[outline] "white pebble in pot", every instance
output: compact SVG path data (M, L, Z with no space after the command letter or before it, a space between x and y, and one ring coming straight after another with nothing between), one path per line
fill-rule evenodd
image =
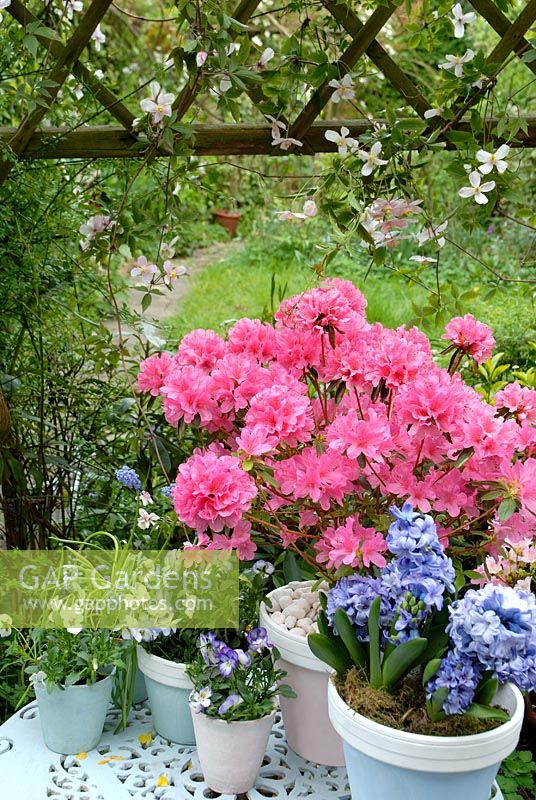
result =
M293 602L293 599L291 595L286 594L281 596L278 599L281 610L283 610Z
M288 615L285 619L285 624L287 628L289 630L295 627L297 622L296 617Z

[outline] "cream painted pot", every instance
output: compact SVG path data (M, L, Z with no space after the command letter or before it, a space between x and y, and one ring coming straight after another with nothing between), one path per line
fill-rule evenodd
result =
M228 795L242 794L248 792L254 785L265 755L268 740L275 717L275 712L257 720L229 722L192 711L192 716L198 755L205 782L213 791Z
M322 765L339 767L345 765L341 738L332 725L329 718L327 697L329 677L329 668L312 653L308 646L306 637L298 638L272 622L266 605L262 602L260 610L260 625L266 628L269 640L278 648L281 658L277 665L288 673L284 680L296 693L296 698L279 697L287 740L290 747L299 755L305 759ZM301 587L308 588L314 585L314 581L296 581L286 585L292 588ZM269 593L268 598L276 598L285 593L286 587L281 587Z

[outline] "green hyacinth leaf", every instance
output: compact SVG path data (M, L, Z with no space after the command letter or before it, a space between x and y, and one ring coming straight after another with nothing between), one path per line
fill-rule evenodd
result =
M307 638L308 644L310 649L318 658L336 671L337 675L343 675L352 667L352 662L345 648L330 638L321 634L310 634Z
M382 684L382 675L380 655L380 609L381 599L378 595L370 606L368 625L369 635L369 652L370 674L370 684L374 689L379 689Z
M388 690L392 689L406 674L418 664L427 648L428 643L426 639L420 638L416 638L407 641L399 645L384 661L382 671L382 685Z
M365 650L362 645L357 639L355 630L347 614L342 608L338 608L335 612L334 617L334 622L336 629L354 664L361 669L367 669L367 658Z

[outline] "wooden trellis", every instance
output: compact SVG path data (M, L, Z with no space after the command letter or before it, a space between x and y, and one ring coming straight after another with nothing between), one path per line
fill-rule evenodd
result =
M174 155L174 148L154 145L139 137L133 126L135 117L121 98L117 96L82 64L80 59L95 30L112 4L112 0L93 0L67 42L37 36L38 42L48 50L54 61L48 75L51 86L43 102L27 115L17 128L0 128L0 145L4 154L0 164L0 185L6 179L18 159L119 158L161 157ZM352 40L336 63L340 77L352 70L365 53L405 102L422 119L431 106L425 94L376 40L400 3L378 6L364 23L346 3L338 0L322 0L322 4ZM194 138L189 152L203 155L286 154L273 146L270 126L246 124L193 124L191 128ZM332 151L337 147L325 139L324 131L346 125L354 137L383 122L343 119L317 120L335 90L326 82L314 91L310 99L294 120L283 120L288 126L289 136L302 141L304 155ZM120 125L84 127L76 129L39 127L56 99L61 88L71 73L86 86L96 99ZM533 47L525 37L536 19L536 0L529 0L515 21L511 22L491 0L471 0L472 6L502 38L488 55L486 62L498 71L513 54L520 58ZM482 97L485 87L466 98L460 95L451 106L452 120L435 117L426 121L426 126L444 139L449 132L471 130L465 113ZM196 68L172 105L175 121L182 120L203 86L203 68ZM536 147L536 116L525 118L523 128L512 145L522 147ZM7 10L23 27L37 19L21 0L12 0ZM247 24L261 0L240 0L232 15L239 23ZM268 102L260 84L248 88L248 93L255 107L264 115L268 109ZM483 121L488 140L496 122L492 117ZM536 75L536 60L526 60L524 65ZM176 146L183 135L176 133L174 140ZM397 122L402 128L406 121L402 119Z

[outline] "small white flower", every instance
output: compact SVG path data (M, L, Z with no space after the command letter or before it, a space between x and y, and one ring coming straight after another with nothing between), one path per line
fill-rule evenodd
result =
M448 220L437 226L430 226L426 228L417 235L417 240L420 247L428 241L434 241L441 248L445 245L446 241L444 236L442 236L448 225Z
M424 113L424 119L429 119L437 116L441 116L443 112L443 109L439 107L435 107L437 108L433 108L427 109Z
M77 84L73 89L73 93L77 100L79 100L83 97L84 93L83 87L81 84Z
M225 50L225 54L229 57L235 52L239 51L240 49L240 44L235 42L233 42L226 46Z
M259 70L264 68L269 61L275 56L275 52L272 48L268 47L263 51L259 60L255 66Z
M480 89L482 89L484 84L490 80L488 76L482 73L478 79L471 83L471 86Z
M75 636L82 632L83 628L79 627L70 627L66 628L66 630L70 634Z
M371 175L377 166L385 165L389 161L379 158L382 148L381 142L377 141L372 146L370 152L359 150L357 155L365 162L361 170L361 175L366 176Z
M169 243L162 243L160 253L164 259L172 259L175 253L175 245L178 240L179 236L175 236Z
M219 91L223 94L225 93L231 88L232 84L229 75L225 75L220 81L219 86Z
M164 278L164 283L171 287L177 281L180 276L185 275L187 271L185 267L180 265L176 265L171 262L172 261L166 260L163 265L165 273Z
M453 25L454 25L454 34L456 38L463 38L465 31L465 25L470 25L475 21L476 17L475 12L468 12L464 14L460 3L456 3L451 9Z
M200 713L212 705L212 691L210 687L205 687L198 690L199 691L194 690L190 693L189 700L194 713Z
M339 81L335 79L329 81L328 86L335 89L335 90L331 96L333 102L338 103L344 100L351 100L355 98L354 82L350 74L347 74Z
M327 130L325 133L326 140L335 143L338 149L338 153L343 156L347 154L348 150L352 151L358 144L356 140L348 136L350 130L346 127L342 125L340 133L334 130Z
M413 255L415 256L411 256L409 260L414 261L421 264L434 263L436 263L437 259L432 257L417 255Z
M101 49L102 44L106 41L106 37L98 24L90 38L95 42L95 49L98 53Z
M148 505L153 504L153 500L151 495L150 493L146 491L142 491L139 496L140 502L141 502L143 507L145 507Z
M47 677L44 671L40 670L30 675L29 682L34 689L39 688L45 688L46 686L45 682Z
M207 60L208 54L206 51L200 51L196 53L196 66L199 68L203 66Z
M473 59L475 54L471 49L468 49L463 56L457 56L450 54L445 55L446 61L443 63L438 65L440 69L449 70L453 70L455 75L459 78L463 77L463 65Z
M289 137L274 137L272 143L275 146L279 146L281 150L285 151L289 149L293 146L303 147L303 143L296 139Z
M269 120L271 129L271 134L273 139L277 139L281 137L281 131L286 131L286 125L281 121L276 119L272 116L267 114L266 117Z
M316 204L313 200L309 200L304 203L303 212L294 212L286 210L280 212L276 212L280 221L290 221L297 220L302 222L317 215L318 211Z
M157 514L148 512L144 509L140 509L137 524L140 529L146 530L153 526L157 523L160 518Z
M104 73L102 69L96 69L93 74L98 80L102 80L104 76Z
M173 94L162 92L159 82L153 81L149 85L150 97L143 99L140 103L141 110L146 113L150 113L153 124L157 124L161 122L163 118L172 116L172 105L175 98Z
M488 199L486 193L491 192L495 187L495 181L491 181L481 184L481 174L475 170L469 174L469 178L470 186L460 189L458 195L463 198L473 198L477 204L488 204Z
M478 168L482 174L489 174L493 169L495 167L500 175L505 172L508 167L508 163L504 160L508 155L510 151L510 147L503 143L493 154L481 149L477 152L476 157L481 164Z
M130 272L131 277L135 278L137 284L149 285L158 271L157 265L148 262L147 258L142 255L135 261L136 265Z

